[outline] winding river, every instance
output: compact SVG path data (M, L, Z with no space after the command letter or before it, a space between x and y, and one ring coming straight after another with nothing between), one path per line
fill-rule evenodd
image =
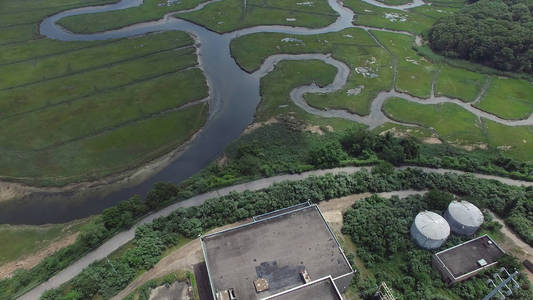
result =
M98 213L122 200L137 194L145 195L156 182L180 182L196 173L218 156L231 141L235 140L252 121L257 106L260 100L259 85L260 79L272 70L276 63L283 60L301 60L318 59L335 67L338 71L333 82L324 88L312 85L295 88L290 94L293 101L305 111L324 117L338 117L366 124L372 128L387 122L397 122L389 119L381 110L383 104L389 97L401 97L420 104L431 104L451 102L459 105L480 117L486 118L509 126L533 125L533 116L526 120L514 121L504 120L480 110L460 100L433 96L429 99L420 99L394 90L381 92L372 103L371 112L368 116L360 116L341 110L319 110L308 105L303 97L305 93L328 93L343 88L350 73L350 68L342 62L336 60L325 54L275 55L267 58L261 68L252 74L246 72L239 67L231 56L229 47L231 40L239 36L260 32L272 32L308 35L339 31L351 27L359 27L367 30L372 28L352 25L354 13L335 0L328 0L330 5L339 15L338 19L327 27L314 29L284 26L258 26L221 34L213 32L201 26L174 17L184 12L170 13L157 21L136 24L116 30L92 34L74 34L63 29L55 22L68 16L117 10L141 5L143 0L123 0L115 4L81 8L65 11L49 17L41 22L40 33L48 38L66 41L99 40L128 37L155 31L179 30L191 33L197 41L199 61L207 79L210 90L210 115L205 126L176 159L150 177L134 183L101 185L70 192L41 192L33 193L19 200L2 203L0 207L0 223L23 224L39 224L64 222ZM424 1L418 0L406 5L392 7L374 0L363 0L369 4L398 9L405 9L423 5ZM202 9L205 5L221 0L214 0L199 5L188 11Z

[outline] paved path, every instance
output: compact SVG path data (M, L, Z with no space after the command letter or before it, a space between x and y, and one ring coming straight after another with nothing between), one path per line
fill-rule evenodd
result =
M227 195L231 192L241 192L247 190L253 191L263 189L268 187L275 183L286 181L295 181L305 179L311 176L319 176L327 174L350 173L360 171L369 167L345 167L322 170L317 170L296 174L281 175L257 180L224 188L214 191L195 196L187 200L176 203L149 215L144 218L128 230L117 234L95 250L89 253L71 265L48 280L21 297L19 299L38 299L42 294L46 290L58 287L74 277L78 274L91 263L104 258L134 238L136 228L143 224L151 222L155 219L163 216L167 216L178 208L196 206L200 205L207 200L215 197ZM480 174L471 174L476 177L479 178L496 180L506 184L518 186L533 186L533 182L529 182L502 177ZM433 173L443 173L450 172L458 174L465 174L465 172L445 169L432 169L428 168L412 167ZM401 167L398 169L404 169L408 167Z

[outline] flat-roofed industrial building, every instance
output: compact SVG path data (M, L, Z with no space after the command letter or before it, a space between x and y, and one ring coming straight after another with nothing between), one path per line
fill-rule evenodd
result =
M305 299L339 299L341 293L347 289L354 273L339 244L320 211L317 205L301 204L294 207L277 211L256 217L253 222L209 235L203 236L201 240L209 279L214 299L237 299L241 300L266 299L286 299L282 297L308 295ZM321 287L325 289L319 293L315 291ZM332 291L339 292L338 298ZM328 285L327 277L332 277ZM319 295L332 295L325 298Z
M475 275L481 271L496 264L498 259L506 253L487 235L484 235L439 252L433 255L432 260L433 265L438 269L446 282L453 284L467 279Z
M265 300L307 300L311 299L330 300L342 300L342 297L334 282L332 277L329 276L324 278L313 281L279 293L275 295L265 298Z

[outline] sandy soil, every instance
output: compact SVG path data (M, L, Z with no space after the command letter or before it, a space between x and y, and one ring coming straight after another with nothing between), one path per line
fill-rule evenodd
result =
M421 37L423 36L417 35L415 38L415 42L417 46L422 46L424 42L423 38Z
M427 137L422 140L423 143L430 144L442 144L442 142L439 138L435 137Z
M22 197L30 193L31 193L29 187L25 187L19 184L3 182L0 182L0 202L3 201Z
M279 120L274 117L273 117L268 120L264 122L254 122L246 128L245 129L242 134L243 135L245 135L253 131L266 125L274 124L275 123L279 123Z
M370 196L372 193L364 193L338 198L332 199L328 201L324 201L319 204L319 207L325 219L333 230L339 233L342 227L343 219L343 215L345 211L357 201L365 198Z
M329 132L333 132L334 130L332 126L328 125L327 125L324 127L322 127L318 125L308 125L304 127L303 130L306 131L320 135L324 135L325 133L322 128L324 128Z
M11 276L13 272L20 268L29 269L33 267L39 263L45 258L51 255L58 250L74 243L79 233L75 233L51 243L49 246L34 254L30 255L9 263L0 266L0 279L2 279Z
M503 226L501 230L505 237L504 243L498 243L507 253L512 255L519 259L520 263L527 259L533 262L533 248L526 243L513 231L509 227L505 225L504 221L495 215L491 212L493 218ZM533 273L524 267L524 272L527 276L531 283L533 283Z
M476 144L468 145L454 144L455 146L463 149L467 151L471 151L479 149L485 150L488 149L488 144L483 143L480 143Z
M379 133L380 136L384 136L388 133L392 134L393 137L400 138L407 137L409 132L400 130L396 127L393 127L389 129L381 132L382 133Z
M137 278L118 294L110 299L114 300L118 300L122 299L149 280L161 277L172 272L182 270L188 270L193 272L193 267L194 265L203 261L203 254L201 244L199 239L195 239L178 249L172 252L161 260L152 268ZM247 220L237 223L231 224L211 230L209 233L216 232L229 228L250 222L252 220Z

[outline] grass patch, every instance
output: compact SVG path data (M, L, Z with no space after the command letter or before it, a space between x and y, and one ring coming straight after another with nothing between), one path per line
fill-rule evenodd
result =
M424 58L419 56L413 48L414 39L410 36L386 32L371 31L380 41L386 48L390 50L397 59L397 77L396 88L400 91L405 92L417 97L426 98L430 97L433 79L438 68Z
M277 64L274 70L261 79L261 91L262 99L256 112L255 119L256 122L266 121L272 118L279 118L291 120L296 119L312 125L325 126L330 126L334 129L343 129L355 126L353 122L337 118L326 119L307 113L294 104L290 97L289 93L294 88L314 82L320 86L324 86L330 83L333 79L336 73L336 68L321 61L313 60L305 61L283 61Z
M171 112L136 122L99 134L79 139L69 143L41 151L19 152L11 152L5 153L0 160L0 164L3 174L9 174L36 184L47 185L59 185L74 181L94 179L105 175L122 171L133 165L137 165L157 157L175 148L186 141L204 124L207 114L207 104L200 104L182 110Z
M261 93L262 97L261 102L256 112L255 121L259 122L266 121L281 114L288 115L297 115L302 116L307 114L293 103L289 95L290 91L299 86L310 84L314 81L320 86L324 86L332 82L336 72L336 68L321 61L315 60L308 60L304 61L283 61L277 64L274 70L261 79Z
M414 124L418 124L427 128L431 127L438 133L439 137L453 144L468 145L482 143L486 142L482 126L474 115L455 104L448 103L433 105L428 105L413 103L400 98L393 98L384 103L383 109L385 113L393 119Z
M178 15L178 17L199 24L219 33L232 31L243 28L259 25L281 25L305 27L316 28L324 27L336 21L338 15L329 5L326 1L314 1L312 5L301 5L301 0L247 0L245 8L243 0L224 0L219 2L209 4L205 8L201 10Z
M61 55L56 55L34 60L2 66L2 72L0 75L0 90L26 85L56 78L63 77L102 68L108 67L119 63L137 59L153 54L193 44L192 38L183 32L165 32L146 35L135 38L127 38L115 43L109 43L96 47L88 49L84 48ZM139 68L138 72L144 71Z
M171 80L175 79L184 80L184 74L194 75L201 85L201 72L197 69L178 72L196 65L196 58L193 47L181 50L158 53L139 59L115 65L105 68L43 82L8 90L0 91L0 111L4 111L0 118L0 122L14 122L24 116L37 114L55 109L70 108L80 103L85 103L103 98L110 98L110 95L119 93L117 97L121 96L122 92L143 87L146 88L166 82L172 84ZM138 72L139 68L145 68L146 64L152 67L144 72ZM195 92L185 89L182 97ZM117 105L121 102L117 100L110 104ZM39 97L46 94L49 98Z
M62 185L73 181L88 180L125 170L165 153L183 143L204 124L207 113L206 105L202 104L179 111L172 110L187 103L207 96L207 86L201 70L195 67L197 62L193 39L185 32L171 31L115 40L94 42L62 42L40 39L18 45L3 46L10 51L1 57L2 67L0 74L0 142L2 146L0 164L4 179L21 180L31 184L46 185ZM170 126L161 130L155 126ZM171 116L179 119L171 121Z
M475 100L482 90L483 86L487 83L488 77L482 74L476 73L462 69L451 67L447 65L443 65L439 72L435 87L435 94L438 96L445 96L462 100L466 102L470 102Z
M378 1L388 5L398 5L407 4L413 2L410 0L376 0Z
M33 13L39 13L42 9L59 8L67 6L78 6L82 7L90 5L100 5L104 3L111 3L116 1L104 0L57 0L38 1L20 0L0 0L0 3L3 9L2 14L3 16L5 12L7 16L12 13L22 13L22 12L30 14Z
M42 39L32 40L24 43L0 46L2 52L0 56L0 65L11 64L27 60L37 61L35 60L51 55L60 55L70 51L74 51L79 49L93 47L99 45L115 42L118 40L106 41L96 41L74 42L65 42L56 40L46 39Z
M164 251L163 250L162 257L164 257L168 255L172 252L177 250L188 243L194 240L195 239L188 238L181 234L178 234L178 240L177 244L173 245Z
M111 259L115 259L119 258L130 249L134 247L135 247L134 241L132 240L128 242L119 247L119 248L111 253L107 258Z
M406 126L398 124L388 122L384 124L377 127L372 130L373 133L378 134L384 134L387 132L391 132L395 136L400 137L407 136L416 138L421 140L434 136L433 131L427 128L422 127L418 127Z
M192 8L206 0L182 0L173 2L166 0L146 0L139 6L126 9L90 14L86 14L71 16L62 19L57 23L70 31L77 33L93 33L116 29L133 24L155 20L162 18L166 13L175 12Z
M533 85L530 81L499 77L494 77L492 80L491 85L483 98L476 106L481 109L505 119L524 119L529 117L533 111L533 98L530 97L533 95Z
M0 33L0 45L6 45L28 41L34 39L39 38L39 34L37 29L34 24L24 24L11 27L1 28Z
M490 145L504 152L508 155L514 158L525 161L532 161L533 145L533 126L529 126L509 127L486 119L487 129L487 138Z
M435 15L430 15L413 10L405 11L394 9L383 8L372 5L359 0L346 0L343 4L353 10L356 14L354 23L357 25L362 25L372 27L383 28L401 31L406 31L419 34L429 29L439 16L444 16L447 14L435 12Z
M37 226L21 225L0 225L0 243L3 245L0 249L0 265L7 263L38 252L48 247L52 243L82 230L85 226L91 222L91 218L87 218L64 224L58 224Z
M4 151L19 151L42 150L100 133L105 130L112 130L117 127L124 126L130 122L151 117L153 114L181 106L190 101L207 96L201 71L197 69L192 69L187 71L175 73L146 81L120 89L91 96L75 101L16 116L0 122L0 134ZM40 124L48 124L44 130L38 130ZM72 114L78 116L71 119ZM174 88L168 87L174 84Z
M91 0L87 1L81 0L61 0L31 1L0 0L0 46L16 43L22 43L33 40L44 38L39 34L38 27L39 22L44 18L57 12L74 8L95 5L100 5L115 2L117 0ZM2 53L1 57L6 53Z
M306 95L306 99L310 105L320 108L330 108L345 109L358 114L365 115L369 113L370 103L380 91L390 89L392 85L393 72L391 68L391 58L388 52L379 46L366 31L356 28L351 28L337 32L310 36L300 35L290 35L274 33L259 33L242 36L232 41L231 46L231 52L241 67L250 73L259 68L263 60L271 55L281 53L297 54L304 53L331 53L332 57L347 64L352 71L348 78L347 84L339 91L327 94L312 94Z

